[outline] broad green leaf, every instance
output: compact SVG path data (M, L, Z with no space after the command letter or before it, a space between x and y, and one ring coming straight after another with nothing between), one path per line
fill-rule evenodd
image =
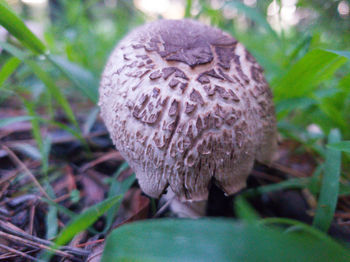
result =
M59 69L63 74L67 76L78 89L82 93L92 101L92 102L97 103L98 95L98 82L95 78L92 73L73 63L61 57L57 56L48 55L47 57L49 61Z
M44 44L31 32L20 18L4 4L0 2L0 24L6 29L24 45L29 48L34 52L39 54L43 54L46 52L46 48Z
M0 119L0 128L1 128L14 123L26 121L32 120L33 117L29 116L17 116L19 117L14 117L4 118Z
M332 143L327 145L327 147L331 149L338 150L350 153L350 141L340 141L342 142Z
M121 199L121 195L118 195L107 199L102 202L90 207L84 211L80 214L74 217L70 223L61 231L55 242L55 244L59 246L65 244L73 238L77 234L91 226L96 220L111 208L119 203Z
M276 100L278 101L284 99L301 97L310 94L318 84L325 80L334 74L335 71L346 62L346 58L325 50L316 49L309 52L295 64L291 68L285 75L280 78L273 81L272 86Z
M339 191L340 170L341 166L341 152L334 149L328 148L326 152L326 157L324 167L324 172L316 211L313 223L313 227L314 226L326 232L327 232L333 218L337 203ZM332 130L329 135L328 142L330 144L339 142L341 139L340 131L336 130Z
M158 219L128 224L114 230L107 239L103 256L102 262L117 261L150 261L154 262L161 261L184 261L188 262L209 261L235 261L254 262L258 261L275 262L285 261L312 262L343 262L350 261L350 252L325 235L323 239L317 238L309 233L301 232L296 233L292 232L286 234L276 229L251 223L245 224L226 219L202 219L198 220L176 219Z
M0 71L0 88L7 79L11 76L13 72L17 69L21 62L17 57L10 57L2 67Z

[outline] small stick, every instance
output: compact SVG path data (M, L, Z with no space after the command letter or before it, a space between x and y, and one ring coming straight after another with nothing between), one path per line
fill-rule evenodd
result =
M8 261L8 259L17 257L17 255L11 252L6 252L8 253L5 253L1 255L0 256L0 261L1 261L5 260L6 262L6 258ZM29 254L34 253L40 251L40 248L34 248L36 249L29 250L24 252L24 253Z
M98 240L86 242L86 243L77 244L76 247L80 248L85 247L89 245L97 244L102 242L106 240L104 239L98 239Z
M50 241L39 238L26 233L26 232L19 231L14 229L9 226L12 224L1 221L0 222L0 230L7 232L10 234L35 242L39 243L43 245L50 246L54 245L54 243ZM62 250L66 250L77 255L81 256L85 256L90 255L88 251L77 248L66 246L61 247Z
M29 230L29 234L32 235L33 233L34 224L35 210L35 205L33 204L30 209L30 215Z
M7 151L7 152L14 163L15 163L22 168L33 181L38 187L39 189L45 197L51 200L52 200L41 185L40 184L32 173L24 164L13 152L13 151L8 148L8 147L4 145L2 146L5 151Z
M0 247L10 252L19 255L17 256L21 256L34 261L43 262L43 260L38 259L27 254L18 250L12 248L4 245L2 244L0 244Z
M275 162L271 164L271 167L278 170L291 175L297 177L307 177L308 175L304 173L294 170L288 167L282 165Z
M9 234L0 231L0 238L1 236L12 241L21 243L27 246L32 247L39 247L39 248L48 250L58 255L72 259L76 259L74 256L66 252L52 248L48 246L44 245L28 240L22 238Z
M168 200L167 201L156 213L153 217L154 218L155 218L161 215L164 211L171 203L175 198L175 196L170 199Z

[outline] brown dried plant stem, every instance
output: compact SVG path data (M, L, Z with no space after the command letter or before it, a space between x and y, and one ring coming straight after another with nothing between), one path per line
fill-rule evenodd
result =
M9 155L12 161L17 165L23 170L25 171L27 175L31 178L34 183L39 189L45 197L51 200L52 200L46 192L45 190L40 184L36 178L33 174L24 164L14 153L12 150L7 147L8 146L3 145L2 147Z

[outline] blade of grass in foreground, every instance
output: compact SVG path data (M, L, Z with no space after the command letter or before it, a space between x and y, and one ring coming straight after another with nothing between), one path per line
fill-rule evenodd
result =
M332 221L336 207L339 191L340 170L341 166L341 152L337 150L329 148L326 152L326 157L324 167L324 172L318 202L317 208L313 222L313 226L327 232ZM335 143L341 141L341 136L339 130L332 130L329 135L328 143Z
M24 45L34 52L40 54L46 53L46 48L44 44L31 32L20 18L4 4L0 2L0 24L6 29L16 38Z
M350 261L350 252L321 232L324 237L315 240L315 236L305 232L291 232L287 234L277 229L259 225L258 223L243 223L228 219L202 219L198 220L176 219L158 219L128 224L114 230L107 239L103 256L101 262L118 261L185 261L189 262L206 261L237 261L252 262L261 261L278 262L283 261L314 262L326 262L330 261L343 262Z

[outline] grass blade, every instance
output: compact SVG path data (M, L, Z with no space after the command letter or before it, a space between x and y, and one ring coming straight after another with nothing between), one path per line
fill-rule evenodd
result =
M109 198L118 195L124 195L130 187L134 182L136 178L134 174L124 180L125 181L119 182L117 179L122 172L126 170L129 166L127 162L124 162L118 169L113 176L113 178L108 195ZM103 233L107 232L110 228L117 212L119 208L116 208L108 210L106 217L106 224Z
M340 170L341 164L341 152L337 150L329 148L326 152L326 157L324 167L324 171L322 183L316 212L315 217L312 225L326 232L328 229L332 221L336 207L339 191ZM328 143L335 143L340 141L341 137L339 130L333 130L329 133Z
M185 261L189 262L196 261L242 261L246 262L267 261L271 262L290 261L306 262L350 261L350 253L344 248L323 233L321 238L315 240L315 236L305 232L290 232L286 234L276 229L252 223L242 224L233 220L217 219L185 220L161 219L127 224L113 231L107 239L103 256L101 262L112 261Z
M310 183L311 179L309 178L293 178L285 181L274 184L273 184L262 186L255 188L249 189L243 192L242 195L246 197L250 197L252 196L264 194L275 191L279 190L288 189L292 189L307 188Z
M73 217L70 223L61 231L56 240L53 246L54 249L58 249L60 246L64 245L70 241L74 236L83 231L87 229L101 216L111 208L116 205L118 205L121 200L121 196L120 195L110 198L106 199L102 202L90 207L80 214ZM40 256L46 261L49 261L53 253L46 251ZM71 211L68 212L71 213Z
M11 76L13 72L17 69L21 62L17 57L12 57L8 59L1 69L0 74L0 88L1 88L4 82Z
M38 54L42 54L46 52L46 48L44 44L31 32L20 18L4 4L0 2L0 24L6 29L16 38L24 45L34 52Z
M82 213L73 218L71 222L64 228L56 239L55 244L59 246L65 244L73 238L77 234L91 226L98 218L111 208L116 205L120 202L122 196L118 195L107 199L102 202L95 205L87 209Z
M259 219L259 215L258 214L254 209L247 201L243 196L238 196L234 203L235 208L235 212L237 215L237 217L247 222L254 222L258 220Z
M16 117L12 117L0 119L0 128L7 126L11 124L17 123L20 122L28 121L33 119L33 117L29 116L20 116Z
M342 142L332 143L327 145L328 148L330 149L339 150L345 152L350 153L350 141L340 141Z
M48 55L47 57L50 62L60 70L63 74L67 76L78 89L82 93L92 101L96 104L98 97L98 82L92 73L73 63L61 57L57 56Z
M79 127L75 117L73 111L68 102L66 98L49 75L35 62L27 58L28 56L27 54L15 47L7 43L1 43L1 47L2 47L7 51L21 60L30 67L34 74L44 83L48 90L62 108L70 121L77 129Z
M186 18L190 18L191 16L192 0L187 0L186 3L185 13L184 17Z

